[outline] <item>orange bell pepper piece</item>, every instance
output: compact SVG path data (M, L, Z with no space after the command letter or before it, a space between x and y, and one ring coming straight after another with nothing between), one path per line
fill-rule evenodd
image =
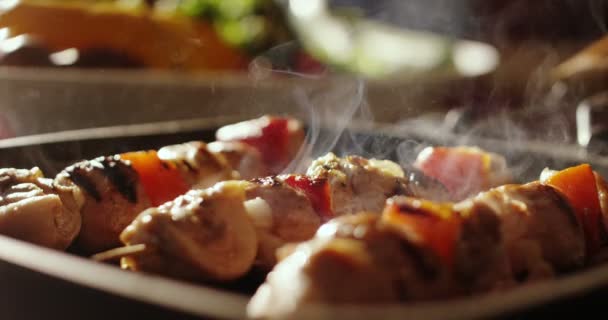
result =
M544 183L555 188L564 194L573 208L582 227L585 235L587 254L592 255L598 251L600 247L601 237L600 233L601 223L601 209L595 177L590 164L584 164L577 166L568 168L555 173L546 179Z
M173 163L163 161L159 158L156 151L139 151L126 153L120 155L121 159L129 161L134 170L138 173L141 182L145 192L148 196L153 206L157 206L174 199L178 196L187 192L190 188Z
M405 198L403 199L392 199L388 201L382 215L382 222L390 228L394 228L404 235L409 240L421 246L430 248L439 258L446 267L452 268L455 261L455 256L456 244L459 237L462 223L459 215L453 211L451 204L438 204L427 200L417 199Z

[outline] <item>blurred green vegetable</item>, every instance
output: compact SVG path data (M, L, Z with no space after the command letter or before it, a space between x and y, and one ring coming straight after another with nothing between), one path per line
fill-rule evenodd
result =
M278 44L292 39L291 33L288 28L280 8L272 0L179 0L178 9L185 15L204 19L212 23L216 30L223 40L232 45L240 47L251 53L256 54Z

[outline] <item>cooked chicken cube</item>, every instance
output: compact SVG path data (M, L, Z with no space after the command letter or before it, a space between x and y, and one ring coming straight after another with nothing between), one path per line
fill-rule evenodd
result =
M56 249L66 249L79 232L81 223L80 210L84 200L79 188L53 184L53 180L44 178L42 173L37 167L30 170L20 169L0 169L0 233L33 243Z
M144 251L125 256L122 260L123 268L152 272L185 279L200 281L225 281L237 279L245 274L251 267L256 256L258 243L255 229L244 207L245 195L245 182L228 181L220 183L213 187L205 190L193 190L180 197L157 208L151 208L141 213L121 235L121 240L128 245L145 245Z
M138 175L127 163L118 156L111 157L102 157L81 162L67 168L56 176L54 185L66 187L80 187L84 196L84 203L80 211L82 219L82 226L76 241L78 248L85 252L93 253L120 246L119 235L139 213L150 206L149 201L140 184Z

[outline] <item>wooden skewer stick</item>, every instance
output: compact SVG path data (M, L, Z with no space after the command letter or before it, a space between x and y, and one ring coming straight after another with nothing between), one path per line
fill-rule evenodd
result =
M137 254L143 252L146 248L146 244L135 244L108 250L91 256L91 259L101 262L105 261L109 261L121 258L128 255L132 255Z

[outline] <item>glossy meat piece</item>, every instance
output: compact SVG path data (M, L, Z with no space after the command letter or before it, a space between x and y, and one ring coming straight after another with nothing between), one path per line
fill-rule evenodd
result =
M199 281L225 281L237 279L243 275L251 268L257 252L257 238L254 226L247 213L243 204L245 200L245 182L228 181L220 183L211 188L203 190L193 190L157 208L151 208L141 213L121 235L121 240L128 245L145 244L145 251L122 258L122 266L129 269L163 274L167 276Z
M186 143L166 146L158 150L158 157L163 161L169 161L176 165L181 172L184 179L192 188L205 188L213 186L216 182L234 179L238 178L238 173L234 171L227 159L220 153L211 152L206 143L199 141L194 141Z
M300 242L310 239L315 233L322 221L319 215L314 209L309 197L300 191L293 188L284 182L287 176L257 178L247 185L246 192L247 201L246 205L249 215L254 220L259 237L259 249L257 263L261 268L268 269L272 268L276 263L275 251L281 246L289 242Z
M367 304L396 302L415 299L423 300L449 292L450 283L446 271L432 254L419 248L402 238L400 234L383 227L378 214L359 214L345 216L334 219L321 227L313 240L298 245L293 253L282 260L268 276L265 283L260 287L248 305L248 314L253 317L281 318L296 313L303 305L315 303L344 304Z
M100 252L120 245L119 235L126 226L142 211L150 206L149 202L139 182L137 173L123 160L116 156L102 157L77 163L65 169L55 178L54 185L69 187L80 187L84 196L84 203L80 211L82 219L82 226L76 241L78 248L88 253Z
M485 205L492 209L501 221L501 235L510 260L511 267L515 275L531 280L541 278L553 276L556 272L570 270L582 266L585 260L585 247L583 231L571 207L562 194L551 187L537 182L533 182L522 185L507 185L482 193L468 201L460 204L460 206L470 206Z
M48 247L62 250L68 247L78 233L81 225L80 208L84 200L79 189L71 186L54 185L51 179L44 178L42 173L37 167L30 170L20 169L0 169L0 233L19 239Z
M206 145L208 149L211 153L223 155L232 169L239 173L240 179L248 180L260 177L264 177L270 174L269 170L264 163L260 152L255 148L240 142L230 142L216 141Z
M601 209L604 234L605 235L607 234L606 230L608 230L608 184L602 176L596 172L594 172L595 179L598 192L598 196Z
M313 161L306 174L314 179L326 179L330 186L331 210L334 216L340 216L346 214L352 214L363 211L381 212L387 198L396 195L407 195L411 196L430 195L424 191L430 184L426 186L418 184L411 185L400 166L393 162L385 160L366 159L358 156L349 156L342 158L337 157L332 152ZM435 197L441 199L445 198L441 188L432 187L436 193Z

